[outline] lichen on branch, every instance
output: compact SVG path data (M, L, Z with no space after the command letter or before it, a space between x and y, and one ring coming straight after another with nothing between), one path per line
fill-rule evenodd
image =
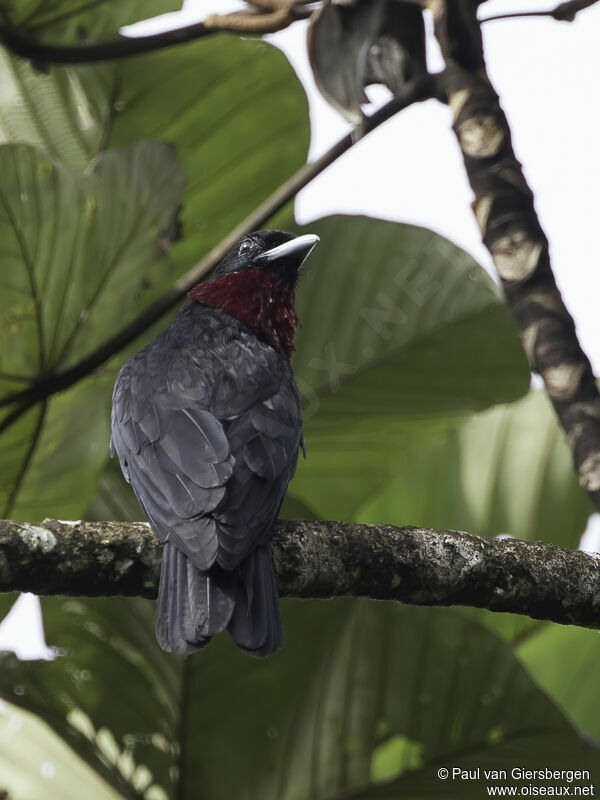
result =
M521 614L538 619L600 629L600 558L580 551L572 551L542 542L526 542L509 538L484 538L456 531L329 521L278 521L272 543L273 558L280 594L284 597L319 598L354 596L432 606L465 605ZM62 522L47 519L42 523L0 521L0 592L28 591L44 595L107 596L116 595L156 597L162 547L146 523L112 522Z

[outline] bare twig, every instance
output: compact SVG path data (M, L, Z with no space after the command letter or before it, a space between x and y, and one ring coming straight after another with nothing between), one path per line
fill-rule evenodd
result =
M24 390L19 391L0 399L0 407L15 404L25 404L40 400L67 388L98 368L129 344L178 303L195 284L215 267L227 252L240 238L263 225L303 188L361 139L395 114L414 103L422 101L437 95L439 84L435 76L427 76L407 84L405 91L367 118L362 126L343 137L317 160L302 167L237 226L194 267L178 280L172 288L116 334L102 344L91 354L64 372L48 376Z
M205 19L205 25L216 30L232 32L243 34L257 34L273 33L289 26L295 20L290 7L257 14L250 14L243 12L234 12L226 15L212 14Z
M121 37L109 42L71 45L57 45L41 42L22 31L5 24L0 27L0 43L16 55L30 60L36 65L93 63L130 57L193 41L220 32L226 32L244 35L272 33L287 27L293 22L310 14L301 5L295 6L287 0L272 0L257 12L235 12L231 14L211 14L202 22L153 35L133 38Z
M595 556L540 542L527 542L511 539L487 539L456 531L326 521L277 522L272 547L278 585L282 597L325 598L336 596L361 596L429 606L466 605L522 614L539 619L591 628L600 628L600 560ZM161 545L146 524L118 522L63 523L46 519L41 525L0 520L0 591L30 591L38 594L99 596L120 595L155 597L162 554Z
M53 45L40 42L17 30L4 26L0 28L0 43L13 53L40 65L53 64L74 64L89 63L126 58L162 49L212 35L219 30L208 28L202 22L185 27L148 36L133 38L120 37L114 41L94 44L68 45Z
M533 195L514 152L508 122L486 73L480 29L471 0L450 0L435 4L435 29L446 63L446 86L449 104L454 114L453 128L460 146L469 180L475 196L473 207L484 243L490 252L503 285L507 300L519 326L522 343L532 371L540 374L566 436L582 486L587 490L596 507L600 510L600 397L589 360L578 342L574 322L562 299L551 268L548 242L535 212Z
M481 19L481 23L493 21L529 17L549 17L559 21L573 22L579 12L590 7L595 4L599 0L569 0L571 1L561 3L551 10L532 11L528 11L500 14Z
M209 15L204 21L206 26L220 30L244 34L257 34L272 33L284 29L297 19L304 18L310 15L300 4L296 4L293 0L251 0L250 5L254 7L253 11L239 11L224 15L216 14Z

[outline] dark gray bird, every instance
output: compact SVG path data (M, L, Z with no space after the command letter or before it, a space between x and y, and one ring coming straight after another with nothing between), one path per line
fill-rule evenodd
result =
M124 476L133 489L155 533L164 544L155 633L162 649L186 654L204 648L214 634L227 629L238 647L255 656L266 656L283 646L284 638L269 546L271 531L297 463L299 448L303 448L301 403L290 363L297 320L294 304L299 269L319 239L314 235L297 236L279 231L264 231L250 234L230 250L210 280L195 287L173 323L151 343L127 361L116 379L113 395L111 451L117 452Z

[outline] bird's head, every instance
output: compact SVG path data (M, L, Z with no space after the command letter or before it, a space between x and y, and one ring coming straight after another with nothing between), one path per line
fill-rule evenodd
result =
M250 234L234 245L218 265L211 280L202 283L193 288L187 295L193 300L226 313L255 329L258 335L289 359L294 349L293 341L295 329L299 323L294 309L295 289L298 280L300 268L319 240L318 236L310 234L299 236L286 232L266 230Z
M310 234L298 236L283 231L267 230L250 234L233 246L217 267L213 277L217 278L251 269L260 269L284 282L295 286L298 280L300 268L319 240L318 236Z

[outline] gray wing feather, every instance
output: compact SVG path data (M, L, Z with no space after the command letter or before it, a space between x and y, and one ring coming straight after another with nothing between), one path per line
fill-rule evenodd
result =
M172 540L199 569L207 570L214 562L219 551L216 523L207 515L224 500L226 482L233 470L233 461L229 452L229 444L222 425L208 410L194 408L174 408L174 394L155 393L149 404L147 389L139 401L119 383L113 399L113 422L112 443L119 457L125 477L130 482L156 533L162 541ZM182 397L179 405L188 401Z
M233 569L259 545L269 542L271 527L276 518L288 485L295 471L301 436L301 414L299 400L293 383L283 383L279 390L266 400L255 404L228 425L227 434L235 465L233 473L226 486L226 499L212 513L218 524L219 547L218 562L225 569Z
M266 397L252 403L252 398L264 393L252 390L252 385L240 387L238 378L238 396L245 397L246 410L229 420L219 420L210 409L187 405L189 391L177 396L174 392L154 393L151 398L138 379L139 401L122 387L115 391L113 414L113 444L124 470L159 538L172 541L201 569L208 569L215 561L226 570L234 570L256 546L267 542L288 484L294 473L301 436L301 412L293 379L284 381Z

